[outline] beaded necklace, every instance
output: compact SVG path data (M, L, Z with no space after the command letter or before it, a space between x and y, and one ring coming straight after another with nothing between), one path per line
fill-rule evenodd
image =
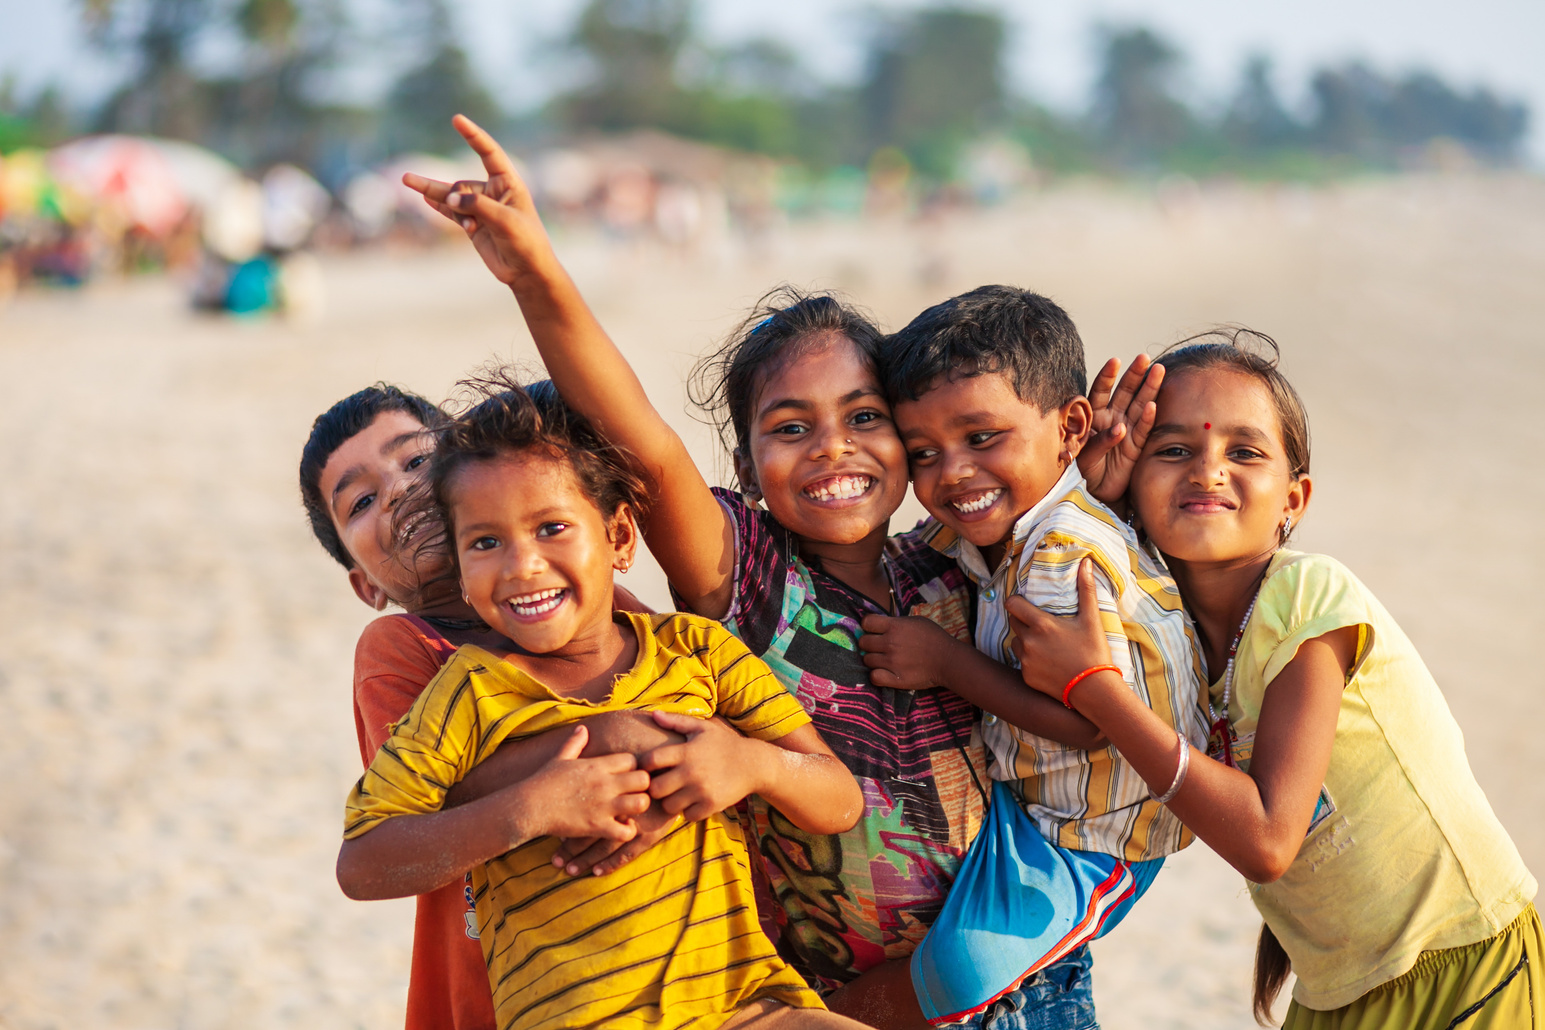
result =
M1232 682L1237 652L1259 596L1259 586L1234 636L1228 652L1225 670L1223 695L1220 712L1214 710L1209 692L1208 701L1209 717L1212 721L1208 742L1208 756L1230 767L1237 767L1232 752L1234 737L1228 720Z

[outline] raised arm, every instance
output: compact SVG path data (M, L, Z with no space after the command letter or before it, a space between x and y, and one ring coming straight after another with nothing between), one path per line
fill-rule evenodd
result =
M431 206L463 227L490 271L513 291L548 371L564 400L594 423L606 437L639 457L650 479L653 508L645 535L649 548L691 610L716 619L726 613L733 589L734 533L729 517L718 504L679 436L653 406L636 374L597 321L556 256L527 189L498 143L470 120L458 115L453 124L483 161L488 181L445 183L407 174L403 183L423 194Z
M1209 846L1253 883L1272 883L1285 872L1301 848L1330 759L1346 672L1356 649L1356 627L1345 627L1306 642L1266 692L1259 718L1249 774L1211 759L1187 746L1188 772L1168 807ZM1078 672L1108 660L1104 633L1097 615L1093 576L1085 564L1079 575L1080 611L1078 618L1059 618L1040 611L1018 598L1009 603L1027 684L1053 695ZM1179 774L1179 749L1176 731L1146 707L1115 673L1102 672L1087 677L1071 694L1071 704L1103 730L1156 794L1166 792Z

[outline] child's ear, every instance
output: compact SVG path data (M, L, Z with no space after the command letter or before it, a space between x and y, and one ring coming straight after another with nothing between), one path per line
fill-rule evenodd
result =
M385 590L371 580L358 566L350 568L348 575L349 582L359 599L375 610L380 611L384 610L391 601Z
M761 502L762 496L754 464L744 452L737 448L732 455L732 459L737 479L742 494L747 502L754 505Z
M634 562L640 534L634 514L630 506L622 504L608 527L608 538L614 548L614 557L613 566L619 571L626 573Z
M1093 412L1089 401L1084 396L1078 396L1064 404L1059 412L1060 431L1064 450L1070 463L1076 458L1089 437L1092 427Z
M1307 510L1313 489L1311 477L1307 474L1302 474L1290 483L1285 504L1284 514L1292 519L1293 526L1299 524Z

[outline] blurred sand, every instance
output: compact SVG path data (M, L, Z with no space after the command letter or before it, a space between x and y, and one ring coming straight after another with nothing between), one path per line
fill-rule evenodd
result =
M491 357L534 358L512 302L460 244L431 254L373 254L326 260L329 310L311 323L212 321L189 314L173 281L103 284L77 294L28 293L0 311L0 421L11 471L0 497L0 689L15 777L0 799L0 1027L399 1027L412 913L408 903L351 904L331 879L343 795L359 772L347 696L354 638L369 615L310 537L296 498L295 463L311 419L336 398L379 378L440 396L464 370ZM683 371L766 288L781 280L843 287L892 327L944 296L986 281L1013 281L1056 296L1081 325L1091 363L1167 341L1216 321L1241 321L1276 335L1313 418L1317 491L1300 546L1336 554L1369 583L1421 648L1465 729L1475 771L1534 871L1545 872L1545 686L1529 629L1545 620L1541 395L1545 387L1545 181L1498 177L1376 181L1319 189L1121 191L1071 185L991 211L913 223L832 224L778 232L755 251L731 243L695 256L571 235L558 241L564 257L664 408L681 410ZM1200 845L1174 860L1145 903L1097 951L1098 1006L1108 1029L1248 1027L1248 975L1258 921L1236 875ZM677 421L707 462L716 456L710 436L683 414ZM652 565L630 576L646 599L666 601ZM1440 545L1464 558L1439 569L1422 559Z

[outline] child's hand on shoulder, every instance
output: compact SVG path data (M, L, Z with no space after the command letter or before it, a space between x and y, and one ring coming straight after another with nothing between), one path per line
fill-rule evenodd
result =
M656 710L653 717L660 727L686 736L686 742L658 747L642 757L640 767L654 775L648 791L666 813L693 822L731 807L756 790L766 777L755 757L759 749L747 746L761 743L747 740L722 719L707 719Z
M899 617L870 614L863 619L862 626L865 632L858 640L864 663L871 670L870 679L874 686L908 690L922 690L941 685L946 678L938 667L957 646L967 646L929 619L915 616Z
M1111 662L1111 653L1100 612L1092 559L1081 559L1077 574L1078 611L1076 616L1061 617L1044 612L1019 595L1009 598L1007 605L1011 634L1010 647L1020 664L1020 675L1027 686L1061 700L1064 686L1083 670Z
M587 727L576 726L557 755L532 776L500 791L525 812L524 827L528 836L589 837L625 842L634 838L638 829L635 820L650 807L650 778L631 754L613 754L590 758L579 757L589 739Z
M1108 360L1097 375L1090 389L1089 398L1094 412L1090 436L1076 459L1091 494L1111 506L1124 498L1133 468L1145 444L1156 414L1156 397L1164 375L1164 366L1155 366L1147 354L1139 354L1118 379L1121 364L1114 358Z
M464 229L492 274L500 281L515 288L526 276L542 274L553 257L551 245L537 212L530 191L515 170L513 162L491 136L465 116L456 115L452 124L479 156L489 177L486 181L465 180L450 184L411 173L403 174L403 184L423 195L431 207Z

